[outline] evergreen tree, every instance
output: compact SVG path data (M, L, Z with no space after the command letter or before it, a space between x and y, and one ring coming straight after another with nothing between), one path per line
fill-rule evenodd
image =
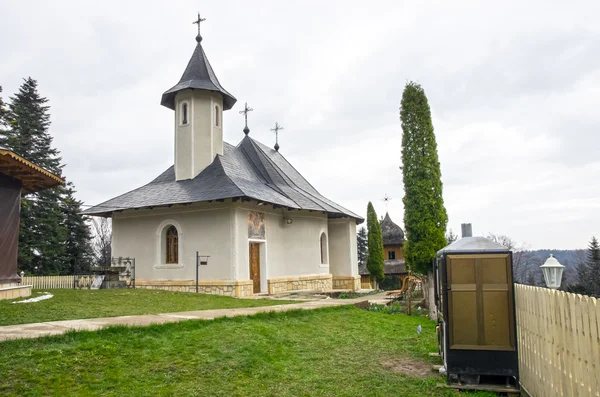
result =
M23 198L21 206L21 224L19 240L19 266L21 270L41 274L72 274L74 261L85 260L90 257L89 240L90 236L83 218L79 213L81 203L73 198L73 186L68 188L58 187L27 195ZM0 141L18 154L35 164L42 167L58 176L62 176L62 165L58 150L52 147L52 138L48 131L50 124L48 100L40 96L37 89L37 82L31 78L27 78L11 101L4 116L8 128L0 129Z
M364 226L358 230L357 237L357 242L358 260L360 266L365 263L368 253L368 238L367 231Z
M7 111L6 106L1 96L2 92L2 86L0 86L0 146L8 146L6 137L8 132L8 122Z
M75 191L73 184L69 182L64 190L64 195L61 201L61 205L65 221L66 237L66 252L69 258L68 265L68 269L63 269L62 272L74 273L76 274L88 271L93 259L92 247L90 243L91 239L90 231L85 218L80 214L82 210L81 206L82 202L74 198Z
M443 203L440 164L438 158L436 141L427 98L423 89L420 85L414 82L409 82L405 87L401 101L400 116L403 131L402 142L402 169L405 195L403 201L405 210L404 221L407 239L405 246L405 256L407 265L412 271L426 275L431 269L431 262L437 251L447 244L445 233L448 217Z
M586 260L578 265L578 272L579 286L578 290L587 295L600 296L600 244L594 235L589 244Z
M383 281L385 277L384 274L384 254L382 234L381 226L374 208L370 201L367 208L367 220L368 234L367 238L368 244L367 269L372 277L379 282Z
M62 175L61 159L57 149L52 148L52 138L48 132L50 121L49 108L46 104L48 99L40 96L37 89L37 81L30 77L25 79L18 92L11 100L7 114L10 128L5 134L5 141L8 147L21 156L39 166L58 176Z

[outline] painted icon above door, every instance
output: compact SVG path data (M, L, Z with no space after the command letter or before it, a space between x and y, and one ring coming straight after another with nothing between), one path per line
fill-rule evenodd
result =
M255 239L265 239L265 218L264 213L250 211L248 218L248 238Z

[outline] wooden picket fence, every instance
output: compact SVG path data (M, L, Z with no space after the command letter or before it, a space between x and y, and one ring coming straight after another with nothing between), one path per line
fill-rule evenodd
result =
M521 386L533 397L557 396L600 397L600 302L594 298L542 288L522 285L516 285L516 302L520 376Z
M22 281L22 285L32 285L34 289L70 289L74 288L74 275L65 275L63 276L25 276ZM94 275L77 275L75 278L75 288L89 288L93 281Z

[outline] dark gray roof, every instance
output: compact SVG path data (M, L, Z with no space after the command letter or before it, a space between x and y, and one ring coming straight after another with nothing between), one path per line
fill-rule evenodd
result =
M383 243L384 245L401 244L404 242L404 233L401 227L394 223L391 219L387 211L384 219L380 222L382 231Z
M364 220L359 216L322 196L300 174L280 153L246 136L236 147L224 142L224 155L217 155L212 163L193 179L176 181L173 165L148 184L93 207L83 212L88 215L109 216L112 212L127 209L155 207L232 198L248 198L292 209L303 209L326 212L330 218L347 217L356 219L359 224Z
M483 253L504 252L510 251L504 246L484 237L464 237L438 251L438 254L461 252Z
M387 275L399 274L403 274L407 273L404 259L403 261L402 259L399 260L384 260L384 274ZM359 264L359 275L368 275L370 274L365 264Z
M214 72L202 47L200 39L190 60L178 84L168 90L162 95L161 104L173 110L175 109L174 103L176 93L186 89L199 89L220 92L223 96L223 110L227 110L231 109L237 100L221 86Z

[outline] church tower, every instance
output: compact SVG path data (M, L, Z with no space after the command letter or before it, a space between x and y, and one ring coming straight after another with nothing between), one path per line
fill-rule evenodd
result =
M231 109L237 100L221 86L211 66L201 45L200 23L205 20L198 15L198 20L193 23L198 24L197 46L178 84L168 90L162 95L161 104L175 111L174 115L175 151L175 176L177 180L193 179L208 166L212 163L217 154L223 154L223 119L222 112Z

